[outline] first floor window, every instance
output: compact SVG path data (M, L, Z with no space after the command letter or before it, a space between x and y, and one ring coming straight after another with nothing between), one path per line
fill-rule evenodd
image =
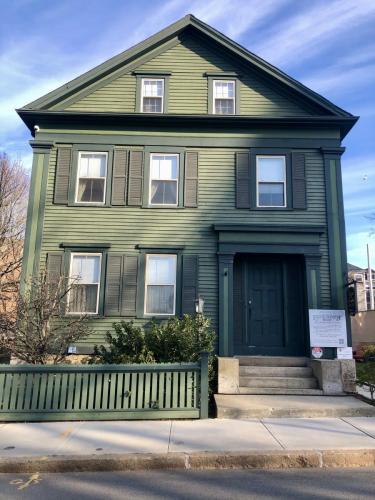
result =
M107 153L99 152L79 152L78 161L76 195L76 203L90 203L101 204L105 203L105 194L107 165Z
M148 113L163 113L164 86L164 79L142 79L142 107L141 111Z
M176 288L176 279L177 259L177 255L156 255L150 254L146 256L146 272L145 295L145 314L156 315L175 315Z
M150 196L149 203L152 205L166 205L177 206L178 202L178 160L179 158L177 154L151 154L150 161Z
M286 207L286 167L285 156L257 156L256 160L257 176L257 207Z
M96 254L72 253L70 267L70 289L68 295L68 313L97 314L98 310L100 283L101 267L101 262L102 254Z
M215 80L213 82L213 114L235 114L235 81Z

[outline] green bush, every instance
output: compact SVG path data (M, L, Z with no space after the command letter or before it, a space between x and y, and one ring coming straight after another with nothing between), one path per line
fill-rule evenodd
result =
M362 347L363 352L365 361L369 360L369 358L375 358L375 345L366 345Z
M148 349L146 344L144 331L139 327L135 326L133 322L128 322L123 321L113 324L114 334L108 331L106 334L106 340L108 344L108 348L102 345L94 347L94 354L89 360L89 364L111 364L134 363L151 363L155 361L152 354Z
M357 377L357 381L360 385L364 383L373 384L375 384L375 361L369 361L367 362L361 363L357 363L356 366Z
M210 321L201 314L191 316L186 314L181 318L173 317L164 322L158 323L154 321L145 330L131 322L122 321L113 324L114 334L108 331L106 335L107 347L103 345L95 346L93 357L89 360L90 364L96 363L107 364L136 363L171 363L194 362L199 360L201 352L209 352L209 376L211 392L215 390L216 370L216 362L214 354L215 340L216 334L210 329Z

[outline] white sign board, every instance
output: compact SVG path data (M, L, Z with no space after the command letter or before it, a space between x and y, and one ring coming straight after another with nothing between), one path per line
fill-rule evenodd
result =
M337 358L340 359L353 359L353 352L352 347L345 347L343 348L337 348Z
M347 337L345 311L343 310L330 310L310 309L309 312L310 340L310 344L313 348L315 346L324 347L347 347Z

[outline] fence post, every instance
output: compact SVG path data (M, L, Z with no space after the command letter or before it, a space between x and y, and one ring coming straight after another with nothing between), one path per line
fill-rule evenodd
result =
M208 353L202 351L200 361L200 418L203 419L208 418L208 400L209 396L208 385Z

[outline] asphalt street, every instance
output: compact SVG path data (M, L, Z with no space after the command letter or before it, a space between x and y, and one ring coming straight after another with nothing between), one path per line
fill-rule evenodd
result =
M179 500L192 499L224 499L228 500L249 499L334 499L357 500L374 498L375 478L375 468L367 469L304 469L268 471L260 470L169 471L154 471L107 473L17 474L0 474L0 500L26 499L31 500L63 500L67 499L88 500L101 500L134 499L138 500L169 499Z

